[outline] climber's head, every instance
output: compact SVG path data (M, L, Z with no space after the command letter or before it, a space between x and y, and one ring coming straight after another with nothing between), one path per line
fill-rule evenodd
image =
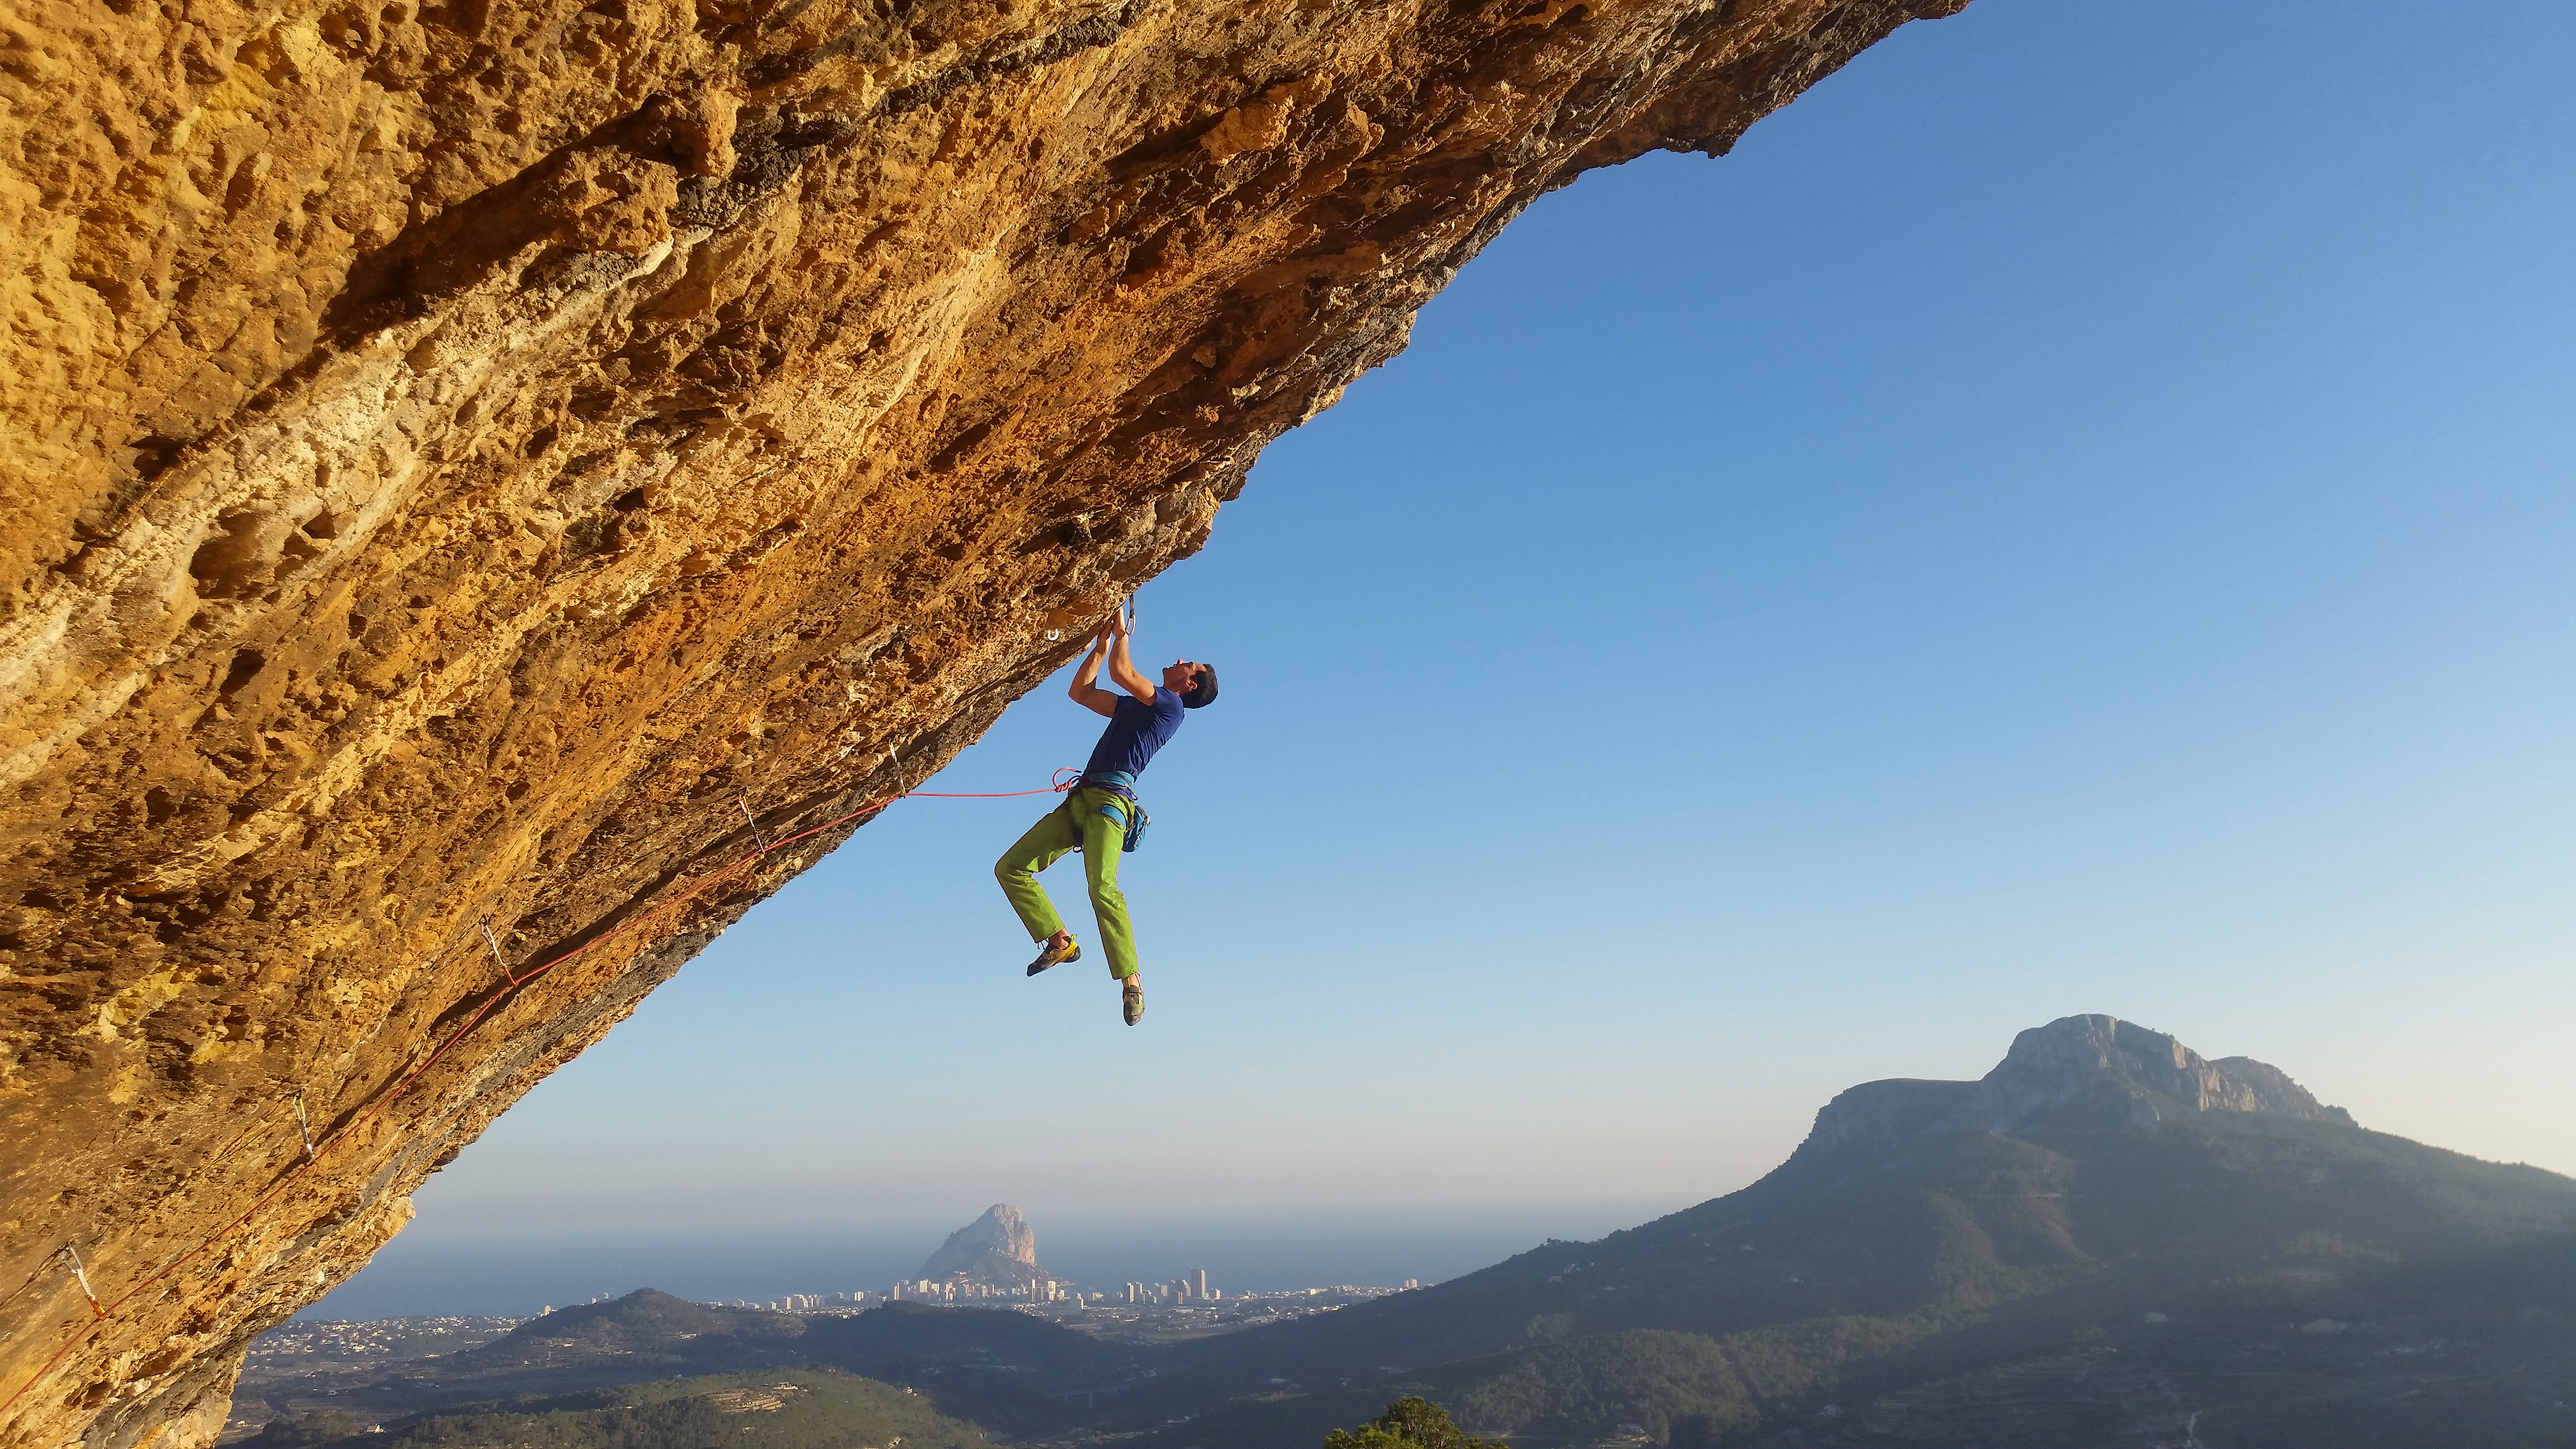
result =
M1204 663L1181 659L1164 668L1161 684L1180 696L1185 707L1196 709L1204 706L1217 698L1218 688L1216 675L1212 667Z

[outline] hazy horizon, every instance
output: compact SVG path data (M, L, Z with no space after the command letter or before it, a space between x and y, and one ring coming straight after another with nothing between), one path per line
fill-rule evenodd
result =
M648 1287L698 1301L768 1300L792 1293L883 1292L893 1281L913 1279L933 1249L992 1205L987 1203L952 1219L761 1225L599 1233L549 1223L500 1233L456 1233L426 1222L405 1230L358 1278L296 1315L299 1320L458 1315L519 1316ZM1497 1204L1420 1205L1409 1213L1374 1205L1282 1215L1184 1214L1144 1218L1095 1212L1029 1213L1042 1265L1071 1282L1102 1291L1129 1280L1160 1283L1205 1266L1215 1287L1231 1294L1344 1284L1395 1287L1406 1279L1443 1282L1559 1238L1589 1240L1690 1205L1631 1202Z
M995 1204L934 1215L800 1222L714 1194L675 1191L654 1196L645 1215L604 1213L599 1203L561 1202L552 1212L500 1226L474 1210L429 1215L403 1232L351 1281L294 1316L300 1321L453 1315L519 1316L652 1288L696 1301L771 1300L788 1294L872 1292L915 1278L932 1251ZM1010 1202L1030 1223L1042 1267L1070 1282L1097 1291L1128 1281L1161 1282L1202 1266L1227 1294L1349 1284L1392 1288L1411 1278L1430 1285L1486 1268L1553 1240L1589 1241L1724 1197L1750 1181L1684 1201L1644 1199L1311 1203L1274 1211L1208 1210L1148 1213ZM660 1227L638 1226L643 1215L660 1219ZM880 1182L873 1200L891 1198Z

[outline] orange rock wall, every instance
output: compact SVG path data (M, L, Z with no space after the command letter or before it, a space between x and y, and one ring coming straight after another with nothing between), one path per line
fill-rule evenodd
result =
M0 57L0 233L11 327L0 339L0 776L0 1443L196 1444L218 1426L245 1341L357 1270L408 1215L407 1194L531 1084L598 1037L723 926L854 828L849 823L709 882L751 844L834 818L934 769L1065 658L1117 594L1198 548L1260 447L1402 347L1412 312L1540 191L1654 147L1723 152L1745 127L1905 20L1959 0L1245 0L452 0L9 0ZM606 935L594 950L512 989L482 932L517 970ZM56 1254L84 1256L102 1319Z

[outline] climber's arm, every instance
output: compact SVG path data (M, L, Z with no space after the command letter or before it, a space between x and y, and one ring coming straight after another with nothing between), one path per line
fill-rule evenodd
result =
M1135 668L1130 657L1130 625L1123 608L1114 613L1108 627L1112 642L1108 662L1111 677L1116 684L1141 702L1150 706L1154 704L1158 686Z
M1074 676L1068 692L1071 699L1100 715L1109 716L1114 714L1117 698L1113 692L1097 687L1097 677L1110 644L1109 629L1104 626Z

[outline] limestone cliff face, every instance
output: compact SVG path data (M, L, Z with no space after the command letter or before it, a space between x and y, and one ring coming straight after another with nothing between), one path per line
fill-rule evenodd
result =
M408 1216L407 1193L531 1084L603 1032L724 925L855 827L847 824L719 875L763 840L835 818L933 769L1068 654L1115 594L1198 548L1260 447L1402 346L1411 313L1540 191L1655 147L1722 153L1749 124L1902 22L1961 0L516 0L11 0L0 39L0 225L11 326L0 338L0 776L0 1396L7 1444L191 1442L218 1420L245 1339L348 1276ZM590 941L599 946L521 985L504 978ZM55 1255L83 1254L104 1318Z

